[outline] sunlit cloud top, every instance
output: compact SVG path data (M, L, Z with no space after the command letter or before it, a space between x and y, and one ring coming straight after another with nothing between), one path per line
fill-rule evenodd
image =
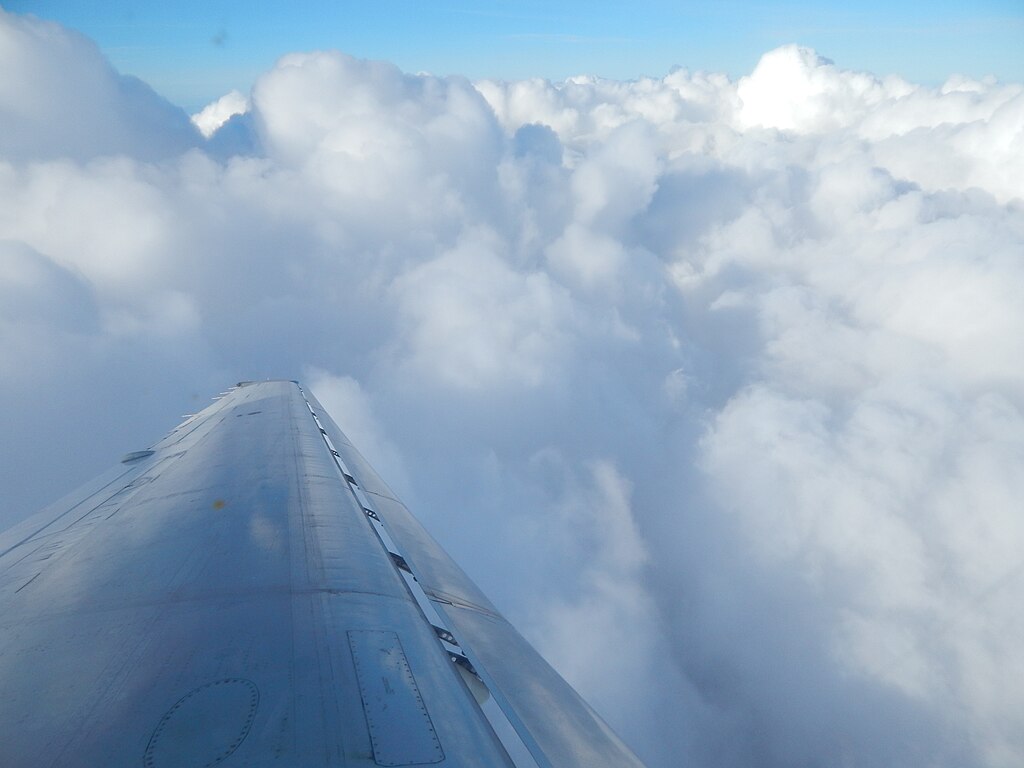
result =
M85 4L64 0L7 0L6 8L60 21L91 36L120 71L139 76L171 100L193 111L232 89L247 92L259 74L272 66L277 57L289 51L338 48L359 57L390 60L406 70L505 79L539 76L558 80L583 73L618 79L663 75L675 66L740 75L750 71L763 51L792 42L824 51L851 68L901 76L935 85L954 72L975 78L991 75L1003 80L1024 80L1024 11L1015 0L986 0L977 3L857 2L839 5L820 1L709 3L652 0L636 3L539 2L535 0L441 4L385 0L373 3L308 2L297 6L275 3L251 4L228 0L166 4L124 2Z

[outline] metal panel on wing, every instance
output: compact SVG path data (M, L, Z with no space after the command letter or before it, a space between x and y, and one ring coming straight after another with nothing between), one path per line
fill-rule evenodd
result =
M0 536L0 763L6 768L69 768L212 765L287 768L323 766L612 767L640 765L627 748L512 627L388 489L310 394L291 381L242 383L151 446L130 452L116 468Z

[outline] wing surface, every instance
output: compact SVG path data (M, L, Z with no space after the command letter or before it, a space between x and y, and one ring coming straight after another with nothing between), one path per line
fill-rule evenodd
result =
M0 762L5 766L144 766L148 768L203 766L641 766L626 746L508 623L384 484L312 396L293 381L243 383L146 450L127 455L121 465L0 536Z

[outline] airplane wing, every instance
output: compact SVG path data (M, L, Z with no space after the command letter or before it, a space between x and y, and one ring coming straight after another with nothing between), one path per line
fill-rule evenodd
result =
M65 766L158 768L351 766L476 766L638 768L641 763L598 716L513 628L393 494L312 396L294 381L242 382L146 450L129 453L117 467L0 536L0 764L8 768Z

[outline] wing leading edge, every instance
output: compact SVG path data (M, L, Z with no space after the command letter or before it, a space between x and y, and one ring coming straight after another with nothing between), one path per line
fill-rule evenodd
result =
M6 766L374 766L641 766L636 757L498 612L393 494L312 396L293 381L242 383L151 447L128 455L117 468L0 536L0 744Z

